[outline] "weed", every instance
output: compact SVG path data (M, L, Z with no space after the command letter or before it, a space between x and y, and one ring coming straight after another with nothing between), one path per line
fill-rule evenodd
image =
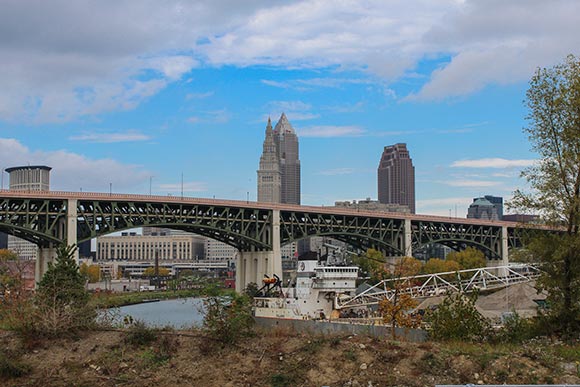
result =
M342 338L337 336L334 336L330 338L329 343L331 347L336 347L342 342Z
M436 372L436 370L441 370L446 369L446 365L444 359L438 354L430 352L427 352L420 358L418 362L415 363L421 372L429 374Z
M315 354L320 351L322 347L325 342L325 338L313 338L312 340L308 340L306 344L302 347L302 351L308 354Z
M559 357L566 361L571 362L580 362L580 346L574 346L562 345L560 346L554 346L553 349L555 354Z
M126 332L124 339L125 343L135 346L143 346L148 345L155 341L158 335L158 331L155 329L147 327L143 321L137 320L130 327Z
M31 371L31 367L13 356L0 352L0 377L5 378L14 378L23 376L29 374Z
M295 385L295 379L293 376L285 374L275 374L271 376L269 381L271 386L274 387L287 387Z
M343 357L347 360L354 362L357 360L357 356L356 352L351 349L347 350L346 349L343 353Z

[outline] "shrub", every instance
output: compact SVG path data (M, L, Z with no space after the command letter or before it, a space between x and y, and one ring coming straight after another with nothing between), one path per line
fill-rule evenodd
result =
M504 324L494 335L494 341L508 343L519 343L528 340L537 336L538 330L538 325L534 320L521 317L520 315L514 312L514 313L504 319Z
M147 327L143 321L137 320L127 330L123 341L127 344L134 346L143 346L148 345L152 343L157 340L158 332L156 329L151 328Z
M250 335L252 332L253 320L251 311L252 307L251 300L247 295L231 294L225 295L221 295L218 289L214 288L210 288L205 291L208 296L204 299L204 305L205 313L202 330L210 340L220 343L222 347L228 344L234 344L241 338ZM213 348L213 343L205 343L210 345L206 349Z
M89 305L89 295L85 288L85 279L81 274L74 258L75 246L67 246L63 245L57 248L57 255L55 263L49 263L47 271L39 283L38 289L32 298L20 300L12 309L6 321L7 328L17 331L25 341L25 345L30 346L42 339L48 337L56 337L86 329L94 326L96 317L95 307Z
M433 311L427 314L427 320L430 324L431 328L430 335L434 340L461 340L465 341L478 342L486 340L489 336L491 331L491 324L478 311L475 306L477 295L476 293L470 296L458 293L448 295L438 307Z

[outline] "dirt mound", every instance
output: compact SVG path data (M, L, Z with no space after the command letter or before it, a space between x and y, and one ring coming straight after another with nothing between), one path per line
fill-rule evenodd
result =
M309 336L286 331L260 332L234 346L219 348L200 336L198 332L172 332L158 333L157 340L147 345L135 346L126 344L125 332L88 332L75 339L44 341L36 349L24 350L14 334L0 333L0 350L12 359L27 365L31 372L15 379L0 375L0 385L7 387L26 386L156 386L281 386L421 386L441 384L487 383L492 384L580 383L576 362L580 360L579 348L536 343L522 346L488 346L464 344L409 343L380 340L364 336Z

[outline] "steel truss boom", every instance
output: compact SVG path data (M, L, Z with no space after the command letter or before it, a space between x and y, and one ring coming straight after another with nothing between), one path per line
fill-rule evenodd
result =
M533 265L522 264L520 265L498 266L422 275L388 279L384 280L355 296L336 295L335 300L335 309L341 309L362 306L376 305L384 299L392 300L396 294L406 294L414 298L427 298L457 292L466 293L478 290L490 290L502 288L516 284L528 282L538 277L540 273L539 269ZM500 276L494 273L501 273L505 274Z

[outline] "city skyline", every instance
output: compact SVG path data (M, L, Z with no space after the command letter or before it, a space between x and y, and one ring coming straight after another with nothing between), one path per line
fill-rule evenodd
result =
M163 4L123 1L112 3L41 1L4 3L1 15L0 53L3 59L0 95L0 169L23 165L50 165L52 190L166 194L229 199L256 201L256 162L262 151L265 121L285 112L300 139L301 203L308 205L331 205L340 200L376 199L376 163L386 145L405 142L415 165L416 213L465 217L474 197L489 195L509 198L513 189L526 187L518 172L535 161L523 130L526 113L522 101L534 68L559 64L568 53L579 55L580 3L573 1L538 2L445 0L438 2L415 1L326 3L321 1L255 2L249 4L169 1ZM2 172L2 187L8 188L8 175Z

